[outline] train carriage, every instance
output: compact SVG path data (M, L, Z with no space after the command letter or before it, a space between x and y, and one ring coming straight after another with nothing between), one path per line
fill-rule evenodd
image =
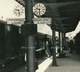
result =
M15 25L9 24L5 23L7 22L1 21L0 22L0 71L5 72L12 72L9 70L12 70L20 66L20 65L24 65L25 63L25 57L24 59L25 55L25 38L24 35L21 34L21 27ZM48 39L46 34L38 33L38 31L36 35L35 33L35 40L36 54L36 58L42 56L44 54L45 54L46 47L46 43L47 39ZM24 48L22 48L23 46Z

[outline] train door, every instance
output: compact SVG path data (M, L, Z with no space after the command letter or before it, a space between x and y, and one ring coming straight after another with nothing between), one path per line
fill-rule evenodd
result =
M5 47L4 48L5 45L5 24L0 24L0 60L4 59L5 55L5 51L4 53Z

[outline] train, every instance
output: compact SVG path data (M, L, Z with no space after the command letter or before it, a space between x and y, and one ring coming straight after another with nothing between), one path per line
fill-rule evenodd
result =
M24 35L21 34L21 27L13 24L7 24L6 22L2 21L0 21L0 72L10 72L20 66L25 65L25 57L24 59L25 55L25 49L22 47L25 47L25 39ZM36 58L40 57L41 55L45 54L46 46L46 44L47 40L49 44L50 38L49 40L50 37L45 34L37 32L37 34L35 34L35 43L36 51L35 55L36 53Z
M77 54L80 54L80 32L78 32L74 38L74 44L75 48L74 49Z
M74 37L72 40L71 38L69 42L68 40L68 46L70 54L71 53L75 53L80 54L80 32L78 32Z

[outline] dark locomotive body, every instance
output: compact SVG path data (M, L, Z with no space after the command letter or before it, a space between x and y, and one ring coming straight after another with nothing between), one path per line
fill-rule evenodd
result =
M1 20L0 25L0 72L12 72L10 71L20 66L25 64L25 38L21 33L21 27L14 25L10 25L5 22L2 22ZM46 34L38 33L36 34L35 35L35 43L36 51L35 55L36 53L36 58L37 58L44 54L46 49L46 42L47 38Z

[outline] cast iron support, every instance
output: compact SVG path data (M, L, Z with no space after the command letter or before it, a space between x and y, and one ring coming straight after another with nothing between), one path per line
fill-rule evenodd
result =
M65 33L63 31L62 36L62 46L64 50L65 47Z
M35 43L34 39L35 41L34 36L35 35L25 35L25 41L27 52L26 51L27 57L27 58L26 62L27 61L26 63L27 67L27 71L25 72L35 72L35 44L33 43ZM25 8L25 25L28 24L33 24L32 17L33 19L33 0L25 0L25 5L26 3Z
M62 32L60 32L60 50L62 54Z
M55 30L52 30L52 37L53 45L52 46L53 50L52 48L53 52L53 59L52 66L57 66L56 55L56 39L55 34Z
M51 25L52 33L52 41L53 45L52 43L52 48L53 52L52 50L53 54L53 59L52 66L57 66L56 53L56 43L55 30L55 26L56 22L55 15L53 14L55 14L54 10L51 9L52 15L52 27Z
M60 39L62 37L60 36L60 30L59 30L58 35L59 35L59 45L58 45L59 46L58 53L59 53L59 58L61 53L61 43L60 42L61 42ZM60 28L59 28L60 29Z
M59 32L59 49L60 47L60 30Z
M52 66L57 66L56 53L56 39L55 34L55 30L56 26L55 28L56 21L55 16L55 8L53 9L50 8L52 7L46 6L51 10L52 18L52 22L51 26L52 32L52 50L53 54L52 52L53 56L53 59ZM53 1L55 2L56 0Z
M59 51L61 46L60 45L60 28L61 30L60 25L59 23L58 25L59 33L58 31L59 39Z

